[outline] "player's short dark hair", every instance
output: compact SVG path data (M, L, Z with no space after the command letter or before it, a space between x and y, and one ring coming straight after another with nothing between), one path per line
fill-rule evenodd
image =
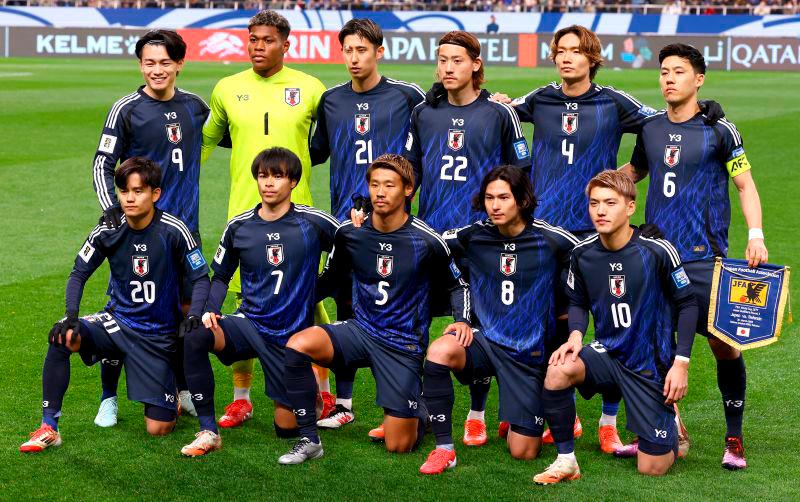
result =
M279 174L285 176L294 181L300 181L302 174L302 165L300 160L296 154L286 148L280 147L273 147L261 151L255 158L252 164L251 169L253 178L257 179L259 174L274 175Z
M589 61L591 65L589 76L593 81L597 73L604 62L601 53L602 48L601 43L597 35L589 29L579 25L573 25L558 30L554 35L550 45L550 50L549 59L554 62L556 56L558 44L561 38L568 34L575 34L579 39L579 50Z
M274 26L284 41L289 37L291 30L290 24L286 18L274 10L261 10L249 20L248 31L251 31L254 26Z
M659 64L663 63L665 59L671 56L676 56L680 58L688 60L695 72L699 74L705 74L707 67L705 60L701 52L693 46L686 44L676 43L674 44L670 44L662 48L659 53Z
M449 32L442 36L438 42L439 47L445 44L450 44L462 47L466 50L469 57L474 61L480 58L480 53L481 49L479 40L472 34L465 31L456 30ZM472 73L472 83L474 89L479 89L481 85L485 82L484 73L484 66L482 62L479 69ZM437 47L437 57L439 50Z
M160 167L153 161L144 157L131 157L124 161L116 170L114 174L114 182L117 188L123 190L127 188L128 178L135 173L139 174L141 180L144 185L153 189L160 188L162 179L162 172Z
M344 38L350 35L355 35L370 42L376 49L383 45L384 38L382 30L375 22L370 19L362 18L353 18L346 23L339 32L338 37L340 45L344 43Z
M178 62L184 60L186 55L186 44L182 37L174 30L155 29L148 32L137 41L135 48L135 53L138 59L141 60L144 46L149 45L163 45L172 61Z
M372 172L378 169L386 169L396 172L402 179L404 186L414 186L415 179L413 167L408 160L400 155L394 154L383 154L373 161L373 162L368 168L365 177L369 184Z
M636 201L636 188L632 179L621 170L608 169L600 172L591 179L586 186L585 193L587 197L590 196L591 190L595 188L607 188L613 190L628 200Z
M537 205L529 175L516 166L504 165L493 169L485 175L482 181L479 193L474 196L472 202L472 206L475 211L485 211L485 204L484 200L488 186L491 182L501 180L506 182L510 185L512 193L523 219L527 222L531 221L534 210Z

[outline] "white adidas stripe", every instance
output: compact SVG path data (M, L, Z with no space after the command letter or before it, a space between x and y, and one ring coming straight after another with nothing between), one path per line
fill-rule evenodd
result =
M188 228L182 221L176 218L168 213L162 213L161 221L170 225L180 230L180 231L187 243L190 250L196 247L196 242Z
M105 155L97 155L93 167L93 178L96 188L96 192L102 208L104 211L113 205L113 203L106 189L105 183L105 179L103 175L103 169L106 159Z

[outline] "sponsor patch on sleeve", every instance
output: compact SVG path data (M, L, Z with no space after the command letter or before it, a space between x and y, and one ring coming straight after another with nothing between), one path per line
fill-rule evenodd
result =
M656 112L657 111L653 108L648 106L642 106L638 111L639 114L646 116L651 116L655 114Z
M103 134L100 140L98 148L99 151L110 154L113 154L115 146L117 139L117 137L113 135Z
M517 158L521 160L529 157L529 153L527 144L525 140L521 140L514 143L514 147Z
M573 272L571 268L571 267L569 268L567 279L567 284L570 288L570 289L574 290L574 284L575 280Z
M222 265L222 261L226 252L226 250L220 243L214 257L214 261L218 264Z
M193 270L197 270L207 264L200 250L196 249L189 253L186 257L189 263Z
M83 260L84 262L88 263L96 250L87 240L81 249L78 254Z
M734 157L726 163L726 167L729 173L730 177L735 177L738 175L750 170L751 167L747 158L742 148L741 147L733 152ZM741 154L737 155L735 154L741 150Z
M450 261L450 269L452 274L455 279L458 279L461 275L460 269L457 266L454 261Z
M690 281L685 271L683 266L672 272L672 277L678 289L681 289L689 285L690 285Z

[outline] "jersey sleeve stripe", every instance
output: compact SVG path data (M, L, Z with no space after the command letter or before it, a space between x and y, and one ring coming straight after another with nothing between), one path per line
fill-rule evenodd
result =
M728 121L723 118L717 121L729 130L733 136L734 142L736 146L740 146L742 143L741 137L739 133L734 124Z
M595 234L591 236L578 243L573 249L573 251L577 250L579 248L592 243L598 239L599 238L599 234Z
M316 215L326 220L337 228L339 227L339 222L331 215L323 211L313 208L313 207L300 204L295 204L295 211L303 212Z
M93 178L95 183L97 196L104 211L113 205L109 195L106 190L102 169L107 157L103 155L97 155L93 167Z
M643 107L642 103L635 99L634 97L627 93L610 86L606 86L605 88L627 99L632 103L639 108Z
M194 239L191 233L184 223L178 219L167 213L162 213L162 217L161 220L170 225L178 228L186 241L189 248L190 249L197 247L196 241Z
M112 129L116 127L116 121L121 110L128 104L140 98L137 92L128 97L124 98L116 103L112 109L106 122L106 127Z
M405 86L411 88L420 94L420 96L424 98L425 94L423 90L416 84L400 80L393 79L387 77L387 82L391 84L400 85Z
M678 267L680 264L680 258L672 244L667 241L660 239L653 239L639 236L641 239L648 242L652 242L656 244L666 251L669 257L673 267Z
M105 125L106 127L110 127L111 118L119 107L132 98L138 93L134 92L121 98L114 103L111 108L108 115Z
M443 248L448 256L450 255L450 250L443 238L431 228L425 224L416 219L412 220L412 226L413 226L435 238L435 239Z
M228 221L220 239L220 243L224 242L225 237L228 231L232 224L238 221L242 221L247 219L253 216L255 209L251 209L239 214L235 216Z
M510 114L514 128L515 133L518 138L523 137L523 133L518 116L511 106L506 104L500 103L496 103L503 107Z
M558 234L562 236L570 242L575 246L581 241L571 233L560 227L552 225L543 220L533 219L532 225Z
M193 96L204 104L206 108L209 108L208 104L203 99L203 98L196 94L185 90L185 89L175 87L177 88L175 89L187 95Z

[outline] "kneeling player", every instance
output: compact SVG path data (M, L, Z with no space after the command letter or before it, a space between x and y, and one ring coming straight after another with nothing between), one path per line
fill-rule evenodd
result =
M469 323L469 291L442 238L422 222L407 213L404 207L414 188L413 167L399 155L387 154L381 156L370 165L366 174L373 211L359 230L347 221L336 232L335 247L328 266L320 281L318 297L331 296L338 285L344 284L351 270L353 275L353 319L331 325L315 326L293 336L287 343L285 363L285 386L299 426L301 438L291 450L279 459L280 464L297 464L323 455L314 415L315 385L311 362L336 370L341 368L370 367L376 380L377 405L384 408L385 446L390 452L409 452L420 437L418 429L425 412L420 405L422 367L431 319L431 304L436 290L448 289L455 322L446 328L444 332L454 332L457 339L468 344L473 335Z
M456 465L451 418L454 399L451 370L462 384L495 376L498 382L500 419L511 424L507 440L511 456L520 459L532 459L539 454L544 421L540 405L540 397L546 371L545 340L554 336L556 320L555 287L562 287L561 274L569 262L569 253L579 241L569 232L531 217L536 204L529 176L517 167L503 166L490 171L484 178L472 206L477 210L484 209L490 219L445 233L445 239L459 265L473 286L474 311L482 326L474 330L471 344L446 335L436 340L427 352L423 391L437 445L420 469L423 474L438 474Z
M603 171L590 180L586 190L589 200L589 212L598 234L583 241L573 249L567 281L567 292L570 298L569 317L570 339L551 356L543 394L544 415L551 428L558 452L557 460L544 472L533 477L536 483L549 484L580 478L580 470L574 455L572 428L575 416L574 385L587 400L597 393L620 393L627 404L627 428L639 436L638 471L648 475L664 475L677 457L678 440L673 404L683 398L687 389L689 360L698 310L690 283L675 249L667 240L644 238L628 223L635 210L635 186L626 175L618 171ZM594 319L595 341L586 346L581 343L587 328L589 309ZM673 332L673 313L677 313L678 341L675 349Z
M224 232L212 265L214 274L203 326L187 334L185 341L185 364L187 379L198 413L201 429L193 442L182 449L184 456L199 456L221 447L214 414L214 376L208 354L212 351L224 365L258 357L264 370L266 393L275 403L274 426L278 437L297 437L296 423L283 382L284 345L291 335L313 324L315 286L321 251L330 252L338 223L332 216L307 206L292 204L290 197L302 174L301 162L295 154L281 146L262 151L253 161L252 170L262 201L258 206L231 219ZM219 316L228 290L228 285L238 266L241 273L242 303L235 313L227 316Z
M199 321L208 293L208 267L195 241L184 222L154 207L160 196L161 170L154 162L141 157L134 157L125 161L114 174L124 215L120 226L113 230L101 223L92 231L77 257L66 288L66 317L54 326L50 333L50 346L43 366L43 423L19 449L23 452L38 452L49 446L60 446L61 438L57 429L63 399L69 383L71 353L78 352L85 364L92 365L104 358L120 359L125 366L129 399L144 403L147 432L153 435L166 435L173 429L176 417L176 385L171 363L176 347L175 335L181 322L180 286L182 273L188 276L193 284L191 308L182 330ZM84 284L104 259L108 259L111 271L110 300L103 312L79 319L78 312Z

